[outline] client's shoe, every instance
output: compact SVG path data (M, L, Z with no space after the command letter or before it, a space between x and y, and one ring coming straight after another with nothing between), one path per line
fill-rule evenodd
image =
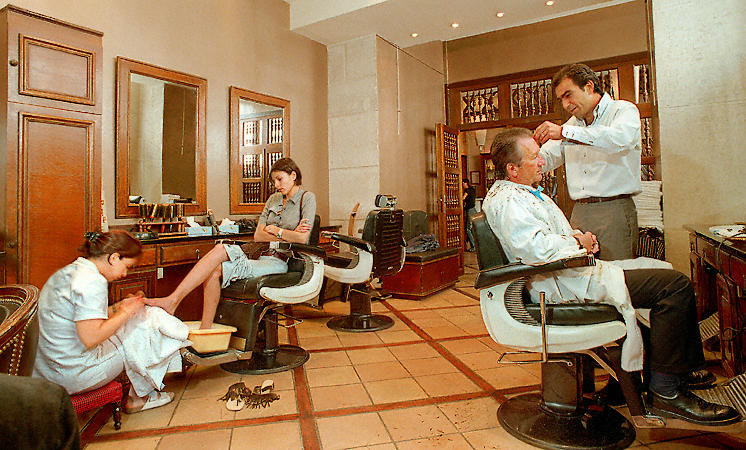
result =
M625 405L627 402L619 382L612 378L610 378L607 384L601 389L595 393L593 397L597 404L601 404L616 407Z
M741 420L741 416L734 408L727 406L708 402L695 395L687 390L678 388L672 398L665 397L651 390L649 397L649 406L651 411L663 416L679 418L692 423L703 425L726 425L736 423Z
M681 377L680 386L682 388L692 390L707 389L715 385L716 377L706 369L700 369L702 370L693 371Z

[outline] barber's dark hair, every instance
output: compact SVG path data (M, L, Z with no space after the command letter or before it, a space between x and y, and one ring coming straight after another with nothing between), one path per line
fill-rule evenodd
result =
M499 132L495 137L491 145L491 158L495 168L497 179L507 179L506 164L511 163L519 166L523 158L523 151L517 144L518 139L525 137L532 138L532 132L526 128L514 127Z
M93 231L84 233L84 241L78 250L83 257L96 257L115 253L119 253L121 257L134 258L140 255L142 251L142 244L129 233L122 230L112 230L108 232Z
M464 183L470 184L469 180L467 178L463 178L462 181Z
M302 175L300 170L297 164L290 158L280 158L273 164L270 170L270 176L272 172L279 171L285 172L289 175L294 171L296 175L295 185L301 186L302 182Z
M556 90L557 86L561 83L563 79L567 78L573 81L578 87L582 88L586 85L588 81L592 81L594 85L594 92L602 95L605 93L602 89L601 82L599 78L591 68L584 64L578 63L564 66L553 76L552 83L553 90Z

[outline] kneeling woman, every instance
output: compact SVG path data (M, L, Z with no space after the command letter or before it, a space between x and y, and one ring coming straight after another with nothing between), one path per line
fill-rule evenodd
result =
M188 328L180 321L157 308L146 308L143 296L131 296L113 305L108 306L108 283L125 277L141 252L141 243L125 231L112 231L107 233L91 232L86 234L84 243L79 249L83 256L53 274L42 288L39 299L39 339L33 376L44 378L63 387L71 394L81 393L104 386L126 369L132 385L124 410L130 413L165 405L173 399L173 393L161 392L164 373L182 370L179 349L187 345Z
M173 315L183 298L202 283L204 294L204 303L200 328L211 328L220 297L220 290L235 280L288 272L287 261L288 255L270 249L257 259L249 259L239 245L218 244L200 260L168 297L146 300L147 304L161 307ZM316 212L316 202L314 194L300 188L302 180L301 171L291 158L283 158L275 161L269 173L277 192L269 197L259 219L254 235L254 242L284 241L307 244Z

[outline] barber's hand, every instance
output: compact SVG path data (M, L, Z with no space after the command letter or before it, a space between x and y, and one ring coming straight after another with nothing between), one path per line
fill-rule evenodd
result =
M586 251L587 253L592 254L598 251L598 243L595 235L589 232L583 233L578 233L573 236L580 241L582 246Z
M561 131L563 130L561 126L549 121L545 121L535 129L533 136L534 140L540 145L542 145L551 139L557 140L562 139Z
M294 230L295 232L304 233L305 233L311 230L311 226L308 219L301 219L301 220Z

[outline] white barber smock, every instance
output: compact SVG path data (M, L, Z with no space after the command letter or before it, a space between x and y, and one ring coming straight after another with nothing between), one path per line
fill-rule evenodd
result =
M574 235L578 230L573 230L562 212L550 198L528 186L504 180L497 180L487 194L482 207L490 227L500 241L508 259L513 262L519 261L529 265L538 265L569 257L585 255L585 250L580 249ZM595 301L612 304L623 316L627 330L627 336L622 348L622 366L624 370L631 371L641 370L643 359L641 335L625 282L622 268L612 263L597 260L595 266L566 269L532 276L527 286L533 300L538 302L539 292L545 292L547 302L554 303Z
M590 125L586 125L585 121L572 116L562 127L563 140L549 140L541 148L541 156L546 161L543 171L550 171L564 164L566 168L566 176L569 195L574 200L591 197L610 197L623 194L636 194L641 192L641 124L639 111L635 105L623 100L613 100L605 93L594 110L594 120Z

